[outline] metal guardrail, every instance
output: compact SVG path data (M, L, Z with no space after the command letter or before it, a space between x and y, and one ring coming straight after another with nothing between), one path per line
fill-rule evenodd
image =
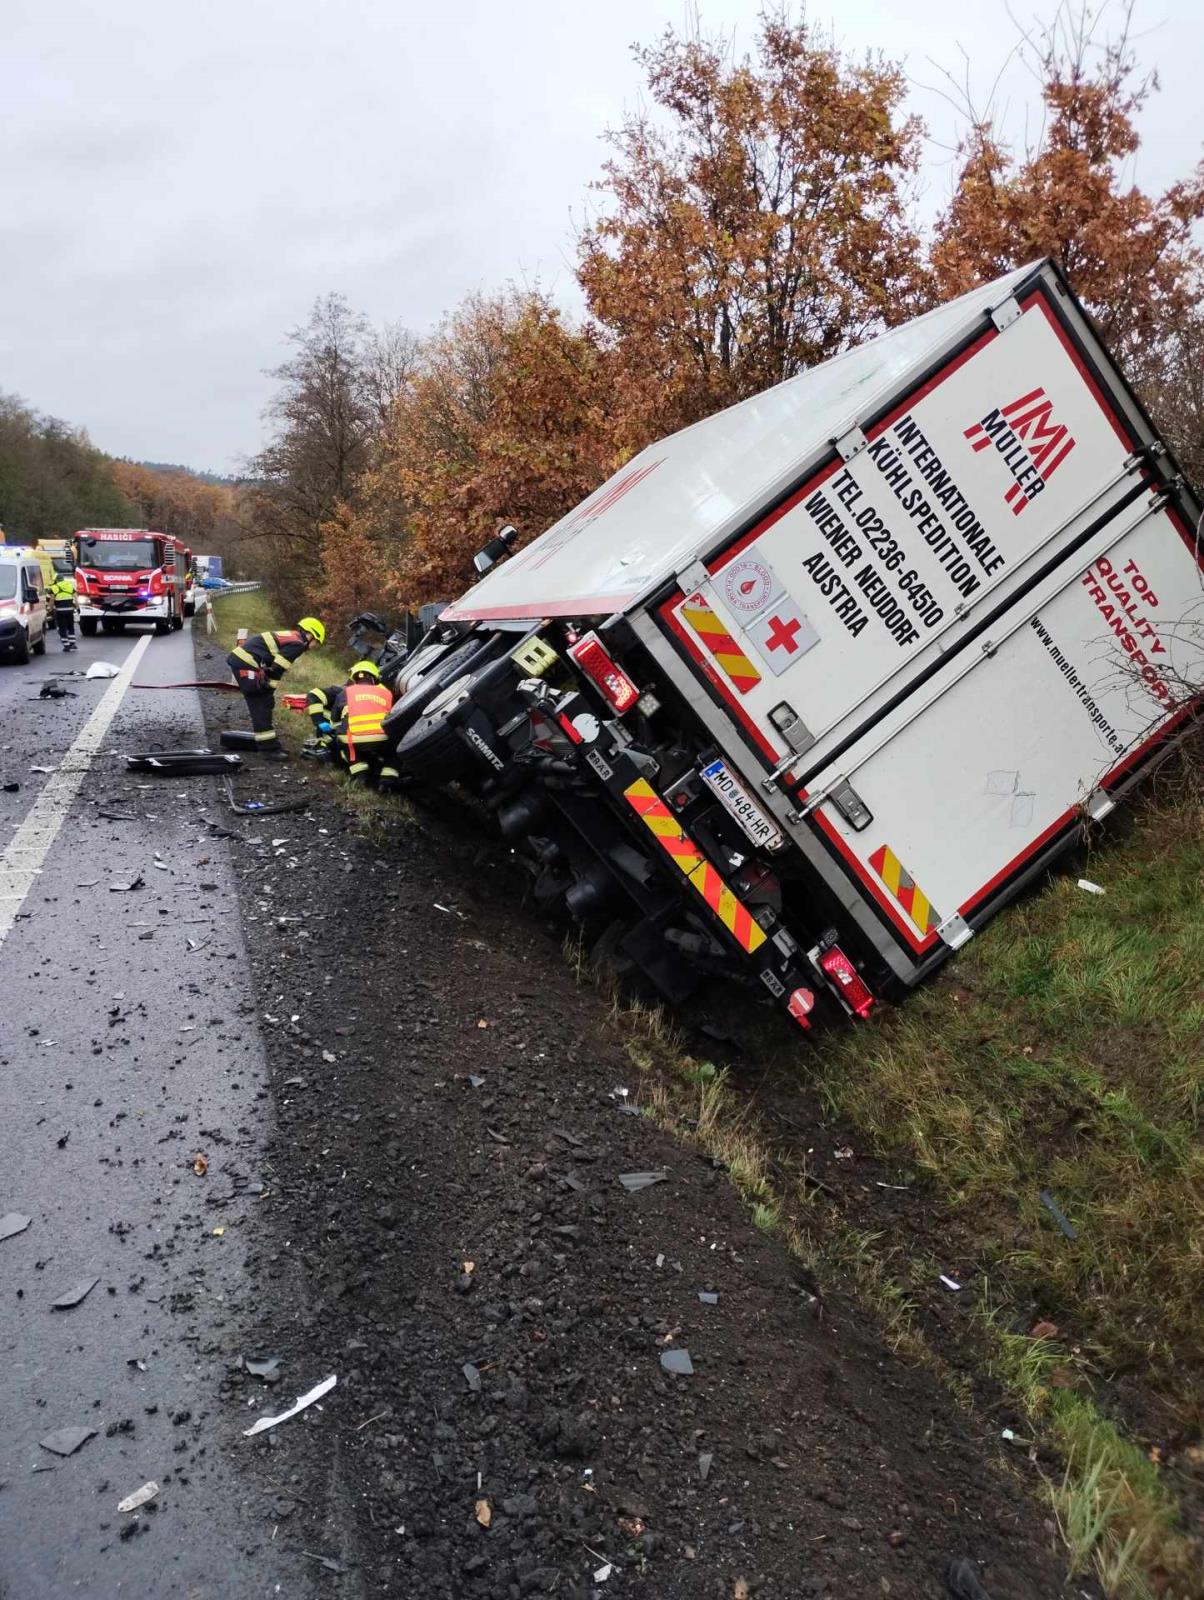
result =
M211 600L225 594L255 592L262 587L261 581L245 581L247 582L231 583L220 589L205 591Z

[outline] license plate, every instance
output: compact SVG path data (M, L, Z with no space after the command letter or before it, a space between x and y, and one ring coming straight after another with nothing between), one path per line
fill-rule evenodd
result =
M701 770L701 777L757 847L772 851L781 847L784 842L783 836L732 775L722 760L716 760Z

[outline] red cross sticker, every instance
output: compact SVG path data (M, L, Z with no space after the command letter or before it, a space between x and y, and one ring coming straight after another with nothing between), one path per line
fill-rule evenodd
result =
M796 618L785 622L775 614L769 620L765 643L768 649L773 650L784 648L788 655L794 655L800 648L796 637L801 627L801 621Z

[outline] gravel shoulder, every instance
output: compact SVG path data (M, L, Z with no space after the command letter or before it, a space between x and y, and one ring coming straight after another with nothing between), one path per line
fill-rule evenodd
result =
M256 774L258 798L310 795L308 812L250 824L234 859L276 1117L267 1156L278 1181L248 1265L261 1287L256 1342L283 1355L282 1400L337 1371L319 1426L283 1425L258 1448L298 1542L348 1594L498 1596L639 1593L657 1597L940 1596L949 1558L969 1558L992 1600L1041 1600L1061 1592L1063 1568L1046 1515L932 1377L897 1360L862 1311L803 1278L782 1245L758 1231L726 1177L632 1107L631 1066L602 997L575 983L556 932L525 907L504 856L432 809L363 827L308 767ZM688 1350L692 1376L667 1372L663 1358ZM223 701L208 707L212 731L239 710ZM665 1179L629 1192L620 1175L643 1172Z

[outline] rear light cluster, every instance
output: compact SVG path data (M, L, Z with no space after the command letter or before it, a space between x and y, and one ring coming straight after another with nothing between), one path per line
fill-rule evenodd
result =
M864 1018L868 1016L875 1004L874 997L850 960L838 947L832 947L819 957L819 965L833 987L843 1001L855 1015Z
M591 632L580 639L569 651L570 657L598 688L614 710L621 715L631 708L639 698L639 692L634 684L612 659L596 634Z

